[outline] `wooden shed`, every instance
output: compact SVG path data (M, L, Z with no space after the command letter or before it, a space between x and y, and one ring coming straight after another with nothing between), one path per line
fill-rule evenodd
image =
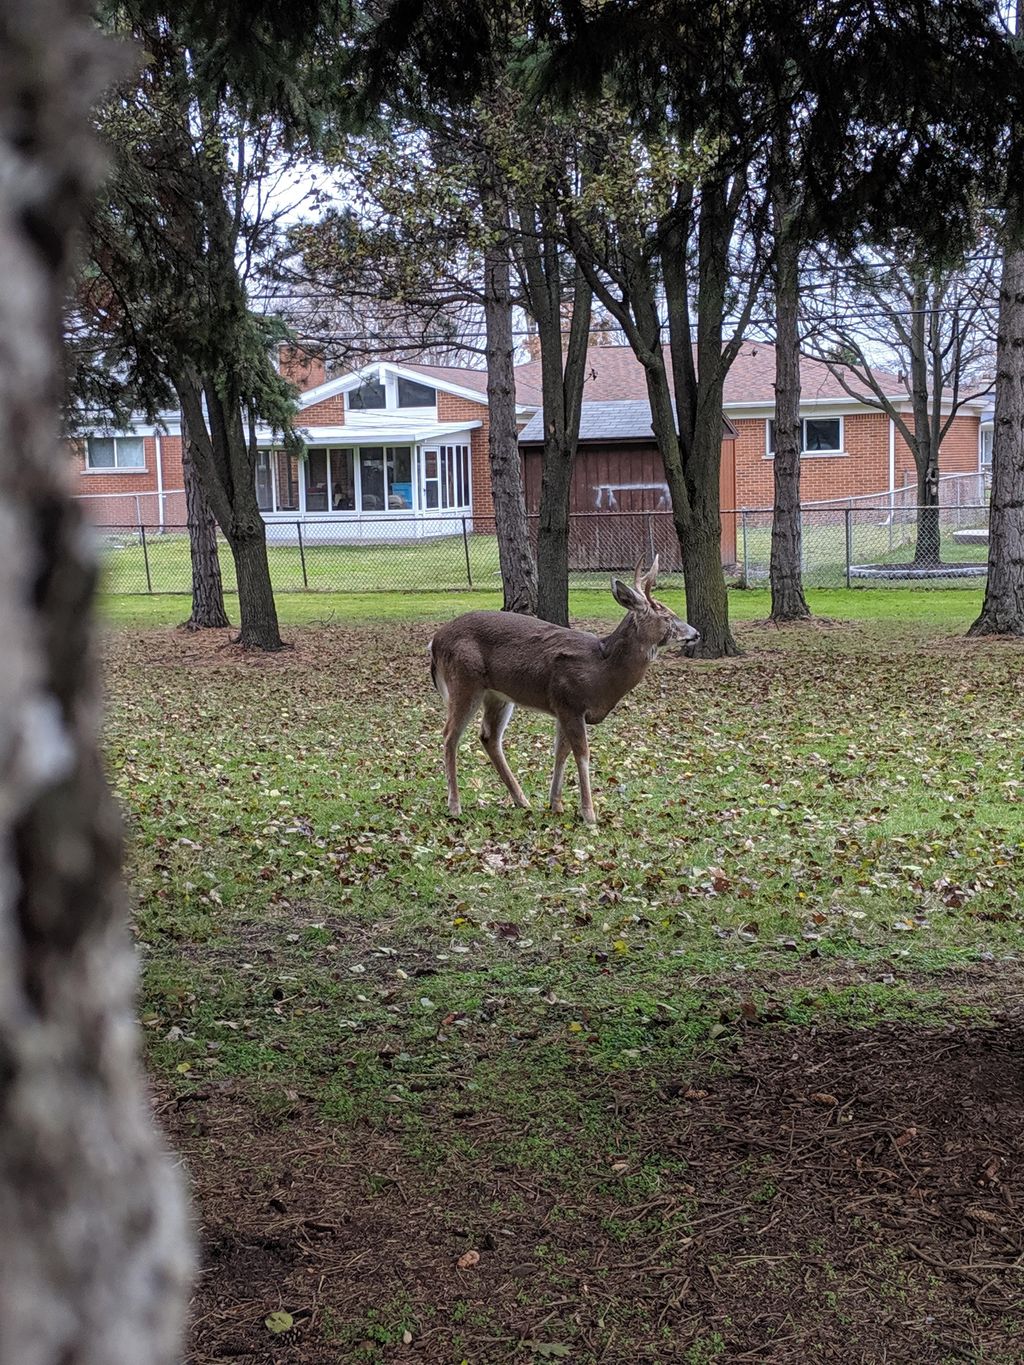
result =
M584 402L571 490L570 566L578 570L624 570L632 567L638 553L659 553L664 571L678 570L681 566L680 550L671 515L671 505L662 458L652 432L649 406L646 401ZM543 415L538 411L520 432L527 510L531 515L539 511L543 438ZM735 430L724 416L720 484L720 507L727 513L734 509L736 483ZM733 566L737 558L736 517L725 515L722 530L722 562Z

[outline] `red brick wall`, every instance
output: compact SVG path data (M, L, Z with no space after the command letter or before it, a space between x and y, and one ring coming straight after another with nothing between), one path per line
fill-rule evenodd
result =
M325 399L299 411L296 417L296 425L300 427L322 425L332 426L345 425L345 403L343 393Z
M871 412L844 415L844 456L805 456L801 466L801 500L809 503L884 492L889 486L889 421L884 413ZM764 418L733 420L737 432L736 451L736 507L767 508L773 503L773 462L766 458L766 424ZM978 464L978 416L960 415L955 419L940 452L940 474L976 472ZM912 456L897 428L895 443L895 487L916 481Z
M471 431L471 474L473 501L473 516L485 519L494 518L491 476L488 449L489 425L489 413L485 402L478 402L437 390L437 417L440 423L482 420L482 426Z
M70 442L73 495L82 497L84 510L89 519L104 525L136 525L140 517L145 525L156 525L160 522L156 453L156 437L144 437L145 468L141 470L91 470L86 468L86 449L84 440ZM164 523L170 525L185 524L181 446L180 436L161 435L160 440L164 492Z

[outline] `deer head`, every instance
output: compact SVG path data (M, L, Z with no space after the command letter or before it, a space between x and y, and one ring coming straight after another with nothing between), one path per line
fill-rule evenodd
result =
M675 614L670 607L652 597L652 590L656 587L659 568L659 556L655 555L650 569L644 573L642 559L636 563L633 587L613 578L611 590L615 600L629 612L634 619L638 634L645 642L649 642L652 654L659 648L675 642L684 645L695 643L699 638L699 632Z

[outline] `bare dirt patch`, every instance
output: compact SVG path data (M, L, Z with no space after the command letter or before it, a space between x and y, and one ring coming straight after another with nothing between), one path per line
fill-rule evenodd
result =
M272 1117L234 1081L161 1106L171 1138L188 1162L202 1223L203 1269L195 1300L189 1365L229 1360L314 1365L360 1359L396 1362L528 1362L559 1357L578 1362L874 1362L1019 1361L1024 1261L1024 1028L1013 1020L995 1028L924 1029L901 1024L841 1032L760 1029L747 1036L726 1067L705 1063L671 1078L578 1073L565 1081L631 1124L639 1139L626 1170L614 1150L573 1169L571 1134L564 1164L550 1174L499 1157L517 1126L529 1141L529 1118L437 1105L354 1128L327 1120L301 1095ZM291 1331L273 1338L263 1319L281 1308L294 1316ZM643 1152L658 1161L659 1179L642 1181ZM458 1261L472 1250L480 1259L460 1270Z

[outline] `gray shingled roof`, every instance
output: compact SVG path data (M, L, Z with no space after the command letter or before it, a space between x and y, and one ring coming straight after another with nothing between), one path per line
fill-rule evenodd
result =
M653 440L653 433L649 403L645 400L586 401L582 405L579 442L592 441ZM544 438L543 411L537 411L518 434L520 443L542 445ZM728 422L723 418L723 435L735 435Z

